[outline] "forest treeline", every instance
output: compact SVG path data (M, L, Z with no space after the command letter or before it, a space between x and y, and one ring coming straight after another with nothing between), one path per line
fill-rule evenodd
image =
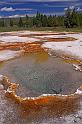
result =
M71 28L75 27L82 26L82 12L77 12L77 11L74 7L73 9L67 8L69 9L65 10L65 15L63 16L57 16L55 15L51 16L53 15L48 16L43 14L40 14L38 11L36 15L37 16L29 17L27 14L26 17L14 18L1 18L0 21L0 27L14 27L12 26L21 27L27 27L25 28L34 27L54 27L65 26L67 28Z

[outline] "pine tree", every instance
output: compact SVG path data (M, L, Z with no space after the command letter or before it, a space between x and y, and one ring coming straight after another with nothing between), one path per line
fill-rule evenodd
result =
M36 27L41 27L42 25L41 19L41 15L38 11L35 18L36 18L35 21L36 19L35 25L36 23Z
M82 13L81 11L78 15L79 22L79 26L82 26Z
M19 28L20 27L23 27L23 22L21 16L18 23Z
M58 23L56 15L54 16L53 17L53 27L57 27L58 25Z
M26 27L29 27L29 18L26 14L26 22L25 23Z
M43 27L47 27L48 26L48 22L47 17L46 15L41 15L41 19L42 25Z
M5 26L5 22L4 19L1 19L0 23L0 27L4 27Z
M49 27L53 27L53 17L50 15L48 18L48 25Z
M65 17L64 24L66 27L67 28L73 28L74 26L78 26L80 22L79 22L77 10L76 12L75 8L71 9L68 8L65 14Z
M65 11L65 15L64 24L66 27L66 28L70 28L71 27L70 22L71 24L71 12L69 8Z
M13 27L13 21L14 20L10 19L10 26Z

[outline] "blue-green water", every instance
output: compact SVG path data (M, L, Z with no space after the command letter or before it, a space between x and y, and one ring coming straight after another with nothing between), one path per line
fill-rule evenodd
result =
M43 52L41 53L37 53L26 55L22 57L9 61L6 62L1 65L0 69L0 73L9 77L10 79L11 80L18 83L22 85L22 86L25 90L25 94L28 96L38 96L38 95L51 93L52 94L57 92L58 93L66 94L70 93L74 93L78 87L82 84L82 73L74 70L73 69L72 65L64 62L64 61L59 58L56 58L48 55L47 53Z

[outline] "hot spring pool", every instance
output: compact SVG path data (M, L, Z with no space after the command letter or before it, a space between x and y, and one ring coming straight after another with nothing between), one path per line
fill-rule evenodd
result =
M82 73L78 71L73 70L73 68L71 64L66 63L62 60L59 58L54 57L56 56L50 56L45 52L41 52L43 53L38 53L30 54L5 62L0 64L0 74L6 75L12 81L10 82L15 82L19 83L21 88L18 91L18 95L25 97L26 96L38 96L44 94L49 94L58 93L65 94L74 93L79 86L82 85ZM82 120L82 99L81 101L77 101L77 104L67 105L67 109L66 106L61 107L57 105L57 109L53 106L47 107L47 106L42 108L41 110L32 110L30 111L26 110L26 111L21 108L19 104L16 104L12 101L6 98L2 92L0 92L0 123L3 124L75 124L73 123L81 124Z
M29 54L13 60L2 63L0 67L0 74L2 74L8 76L11 81L16 82L20 84L21 84L24 89L25 95L28 96L38 96L44 94L49 94L58 93L65 94L74 93L79 86L82 85L82 73L74 70L73 69L72 65L64 62L64 61L59 58L56 58L54 55L53 57L48 55L46 52L43 52L39 53Z

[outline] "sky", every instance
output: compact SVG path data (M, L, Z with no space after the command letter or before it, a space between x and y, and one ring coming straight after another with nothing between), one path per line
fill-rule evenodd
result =
M3 17L16 17L25 16L27 14L29 16L34 16L37 12L37 11L43 14L50 15L64 15L66 9L69 7L71 8L76 7L77 11L82 11L82 0L0 0L0 18Z

